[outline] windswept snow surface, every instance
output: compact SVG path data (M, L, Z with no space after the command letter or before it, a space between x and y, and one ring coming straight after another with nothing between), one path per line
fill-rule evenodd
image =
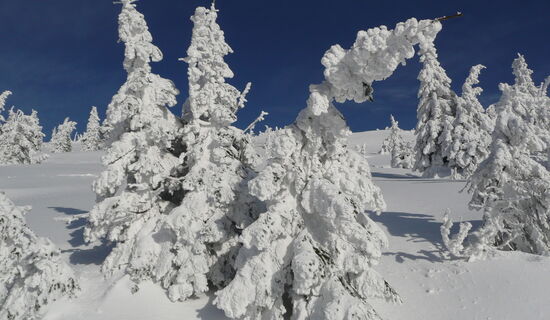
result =
M373 218L388 234L389 244L377 269L386 280L397 290L405 302L399 306L380 301L373 303L376 310L387 320L496 319L548 319L550 315L550 299L546 291L550 286L550 258L514 252L502 253L485 261L467 262L449 259L440 253L442 243L439 229L445 209L451 208L451 217L455 222L469 221L477 228L482 214L467 210L468 193L458 193L465 185L464 181L425 179L407 169L391 169L389 155L378 155L382 142L390 134L388 130L355 133L349 138L352 145L367 145L368 160L371 165L375 183L381 188L388 207L387 211ZM126 277L105 280L99 272L99 265L109 251L109 246L88 246L83 243L82 230L86 220L79 218L67 225L62 219L88 212L94 204L94 194L91 190L91 183L101 171L100 158L102 152L73 152L53 155L44 163L37 165L0 166L0 188L18 205L32 205L33 209L26 217L29 226L40 236L49 237L62 251L64 259L72 265L81 280L82 292L77 300L56 302L49 308L44 320L144 320L157 319L161 320L226 319L211 303L212 296L172 304L159 286L149 283L141 284L138 292L132 294L133 283ZM408 141L414 141L411 131L403 131L403 138Z

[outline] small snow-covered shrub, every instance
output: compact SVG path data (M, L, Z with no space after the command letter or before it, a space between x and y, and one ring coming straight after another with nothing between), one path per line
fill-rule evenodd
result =
M55 247L48 239L37 237L27 226L24 219L24 214L30 209L26 207L17 207L0 191L0 319L15 320L29 320L40 319L45 307L52 302L63 297L73 297L79 288L71 268L61 260L59 251Z

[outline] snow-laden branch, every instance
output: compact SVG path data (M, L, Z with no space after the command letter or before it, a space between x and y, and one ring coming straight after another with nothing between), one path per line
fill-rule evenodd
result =
M268 115L269 115L269 113L262 110L259 116L244 130L244 133L251 132L252 132L257 124L258 123L265 120L265 116Z

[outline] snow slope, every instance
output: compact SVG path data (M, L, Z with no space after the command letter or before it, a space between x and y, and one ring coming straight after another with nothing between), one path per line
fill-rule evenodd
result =
M428 320L453 319L550 319L550 299L546 292L550 285L550 258L518 253L502 253L488 261L464 262L450 259L441 254L440 223L445 209L450 207L454 221L471 221L475 227L479 225L480 213L467 211L468 194L459 192L464 186L464 181L423 179L409 170L389 168L389 155L376 154L389 131L381 130L353 134L349 144L366 144L375 183L381 187L388 206L387 212L373 217L387 232L390 243L377 269L400 294L404 301L403 305L392 305L379 300L373 303L376 310L386 319ZM212 306L210 297L177 303L171 303L162 290L150 283L142 284L135 294L130 293L133 285L126 277L106 280L99 273L99 265L110 249L106 246L88 246L83 243L82 235L83 219L79 219L68 225L58 219L86 212L91 209L95 199L90 185L101 169L100 152L74 152L53 155L41 165L0 167L0 188L18 205L32 205L33 209L27 216L28 225L39 235L49 237L63 252L63 257L70 263L81 278L82 293L78 299L71 301L60 301L51 306L44 320L83 319L87 320L156 319L162 320L181 319L225 319L222 313ZM405 132L405 139L413 140L411 132Z

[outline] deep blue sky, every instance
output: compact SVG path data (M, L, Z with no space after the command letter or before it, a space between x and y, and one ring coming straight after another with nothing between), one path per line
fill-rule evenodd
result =
M441 62L453 81L453 87L458 90L472 65L480 63L487 66L480 78L484 93L481 100L486 106L499 98L498 82L512 82L511 63L518 52L524 53L537 83L550 73L550 1L443 1L291 0L266 1L250 0L218 0L219 17L218 21L235 53L226 58L236 76L230 83L241 89L248 80L253 83L247 107L239 113L238 127L246 126L262 109L270 113L264 125L283 126L293 121L299 110L303 108L308 94L308 85L322 81L321 56L332 45L338 43L347 48L353 43L357 31L384 24L392 28L398 22L411 17L433 18L462 11L465 17L446 21L436 42ZM117 16L121 7L110 0L0 0L0 90L10 89L15 93L8 101L8 106L14 105L26 111L37 109L46 134L67 116L79 122L78 131L84 130L90 106L97 105L103 118L108 102L126 78L122 67L123 45L117 42ZM185 53L190 41L192 24L189 18L197 5L209 6L210 1L188 0L140 0L137 8L145 15L156 44L164 53L164 61L153 64L153 71L174 81L181 92L174 110L178 114L187 95L186 64L178 61ZM358 105L349 102L339 107L354 132L388 126L390 113L394 114L403 128L410 129L415 125L418 83L416 79L420 66L416 57L406 66L401 68L387 81L375 83L375 102Z

